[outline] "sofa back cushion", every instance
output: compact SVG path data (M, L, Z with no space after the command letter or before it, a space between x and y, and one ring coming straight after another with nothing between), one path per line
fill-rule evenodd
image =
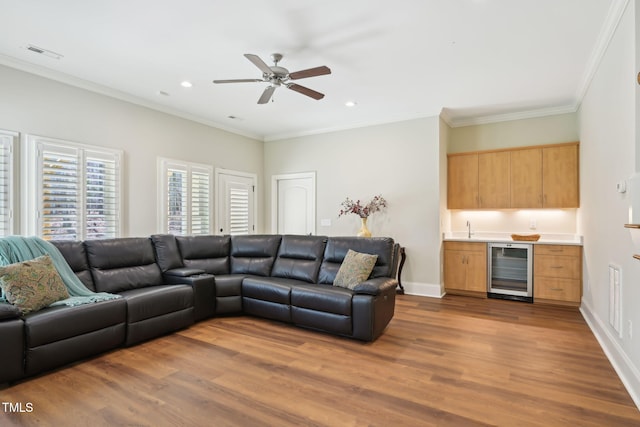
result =
M117 239L93 240L85 241L87 257L95 285L96 291L116 293L127 290L163 284L161 270L156 261L152 241L148 238L115 238Z
M184 267L180 252L174 235L168 234L157 234L150 237L156 254L156 260L163 273L169 270Z
M277 257L274 263L271 276L295 279L312 283L316 283L325 248L327 237L323 236L293 235L283 235Z
M96 290L88 263L85 247L82 241L55 241L50 241L61 253L73 271L83 284L90 290L95 292Z
M386 237L363 238L357 237L329 237L326 246L322 263L319 274L318 282L322 284L332 284L343 261L349 249L361 253L365 253L378 256L376 263L369 278L382 277L394 277L393 266L393 261L394 239Z
M230 270L230 258L231 236L226 236L205 235L207 236L176 236L176 240L184 267L204 270L207 273L216 275L229 274Z
M269 276L274 262L277 255L281 239L281 235L239 235L235 236L231 236L231 253L230 265L232 274L248 274L260 276Z

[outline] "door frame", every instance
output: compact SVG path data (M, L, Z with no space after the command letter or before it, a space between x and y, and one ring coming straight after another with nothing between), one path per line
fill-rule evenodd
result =
M310 178L312 179L313 196L311 199L311 209L313 210L314 218L311 234L316 235L317 212L316 214L316 171L304 172L284 174L274 175L272 176L271 195L271 232L276 235L278 228L278 181L284 180Z

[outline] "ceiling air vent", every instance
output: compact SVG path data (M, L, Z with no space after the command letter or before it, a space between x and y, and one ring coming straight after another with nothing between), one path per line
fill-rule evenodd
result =
M64 56L62 55L52 51L29 44L26 49L29 50L35 53L41 54L48 57L56 59L60 59Z

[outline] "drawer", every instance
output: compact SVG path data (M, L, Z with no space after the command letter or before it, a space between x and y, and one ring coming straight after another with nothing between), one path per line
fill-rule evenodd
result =
M570 256L542 255L534 254L534 278L541 277L548 277L572 279L581 279L581 258Z
M575 279L570 279L550 278L545 277L534 279L534 300L539 299L563 301L579 303L582 295L581 280Z
M573 245L555 245L536 244L534 247L534 255L557 255L570 256L581 257L582 247Z
M466 242L444 241L444 249L447 250L461 251L474 252L482 252L486 254L487 244L482 242Z

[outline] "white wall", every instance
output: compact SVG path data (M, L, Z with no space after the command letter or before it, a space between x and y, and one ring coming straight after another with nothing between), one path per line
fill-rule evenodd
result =
M578 141L578 117L576 113L568 113L548 116L491 123L453 128L450 133L448 152L451 153L527 146Z
M635 108L637 92L636 73L636 23L634 2L630 2L582 103L579 111L581 149L581 206L578 217L578 232L584 235L584 294L582 304L582 311L636 403L640 406L640 263L632 258L632 254L640 252L640 248L634 248L630 232L622 226L628 221L629 195L616 192L616 183L628 179L638 168L635 162L637 147L636 123L639 112ZM620 266L622 273L622 314L623 318L622 339L617 335L609 324L609 299L608 268L609 262ZM634 323L633 339L629 335L628 320Z
M438 117L407 121L265 143L265 180L270 180L272 175L313 171L317 172L317 233L323 235L356 235L360 225L358 217L353 215L337 218L341 203L346 196L367 201L376 194L382 194L389 203L388 209L369 218L369 227L374 236L389 236L406 247L407 259L402 278L407 292L440 296L440 232L439 205L441 184L439 178L441 161ZM267 205L265 224L270 224L271 207ZM321 219L331 219L331 226L321 226ZM270 189L266 189L266 201L270 201Z
M208 164L219 167L254 173L261 177L263 172L263 143L258 141L126 102L0 65L0 128L30 134L46 136L80 143L124 150L124 212L123 231L125 236L145 236L158 232L157 218L156 163L158 156ZM257 204L262 207L262 196ZM263 185L259 179L258 190ZM258 211L259 219L262 213L259 207Z

